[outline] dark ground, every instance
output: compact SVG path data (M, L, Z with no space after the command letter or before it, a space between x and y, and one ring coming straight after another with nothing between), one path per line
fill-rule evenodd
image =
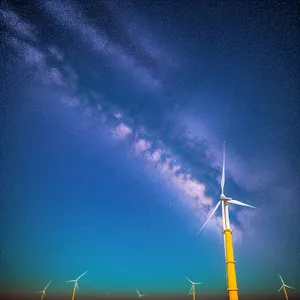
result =
M139 298L135 295L130 295L124 296L120 295L118 296L113 295L109 296L97 295L89 295L79 294L74 298L77 300L97 300L95 299L103 300L136 300ZM240 294L239 300L284 300L285 298L284 294L275 293L273 294L265 295L251 294ZM41 296L37 293L34 293L25 295L19 294L6 294L0 293L0 300L39 300ZM143 300L192 300L192 296L184 295L171 295L167 296L151 295L146 295ZM196 297L197 300L205 299L208 300L228 300L227 295L212 295L198 294ZM56 295L49 292L43 300L70 300L72 295ZM289 295L289 300L300 300L300 293L290 292Z

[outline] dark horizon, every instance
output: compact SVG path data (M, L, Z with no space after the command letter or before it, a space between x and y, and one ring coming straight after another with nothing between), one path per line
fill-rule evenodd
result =
M123 294L111 295L108 296L103 294L79 294L79 293L75 295L75 299L82 300L94 300L98 299L109 300L132 300L139 298L135 295ZM259 294L253 293L239 293L239 300L277 300L284 299L284 294L278 293ZM40 299L39 293L27 293L25 296L18 292L19 293L0 293L0 300L12 300L16 299L25 300L29 300ZM192 300L192 295L185 295L171 294L169 295L165 294L161 295L155 294L157 295L148 295L144 296L145 300L161 300L159 299L168 300L170 299L175 300ZM198 293L196 296L196 300L206 299L207 300L228 300L228 297L226 293L222 294L212 295L213 294ZM54 294L48 293L44 299L51 300L66 300L71 298L72 293L66 294L67 293L58 294ZM300 299L300 293L291 292L288 294L289 300L293 300Z

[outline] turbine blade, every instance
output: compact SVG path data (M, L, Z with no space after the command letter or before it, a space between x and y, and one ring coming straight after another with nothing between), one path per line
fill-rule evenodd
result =
M194 284L194 282L187 277L185 278L192 284Z
M284 282L280 274L278 274L280 279L282 283L283 286L284 284Z
M89 271L86 271L80 275L76 280L78 280L88 272Z
M223 153L223 159L222 172L221 183L221 187L222 195L224 195L224 191L225 179L225 142L224 140Z
M192 294L192 286L189 291L189 294Z
M282 285L278 291L279 293L280 291L281 290L283 286Z
M138 289L136 289L137 294L140 296L140 293Z
M52 280L49 282L48 283L44 289L46 292L46 290L49 286L51 284Z
M214 209L207 220L201 228L197 234L198 236L199 234L211 218L214 214L220 205L221 203L221 201L218 201L218 202Z
M77 281L76 280L75 286L76 284L76 288L79 292L79 285Z
M296 289L293 287L289 286L285 284L284 285L284 286L291 289Z
M193 283L196 285L201 284L203 283L197 282Z
M252 208L256 208L256 207L246 204L237 200L229 200L226 202L238 205Z
M70 282L76 282L76 280L67 280L69 281L65 281L69 283Z

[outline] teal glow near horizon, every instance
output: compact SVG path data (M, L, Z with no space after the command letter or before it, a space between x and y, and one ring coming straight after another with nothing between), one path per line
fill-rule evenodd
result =
M196 290L205 294L226 294L225 261L220 209L198 237L198 231L219 199L223 144L226 140L226 172L225 195L255 206L258 210L230 205L230 221L232 227L238 285L241 293L276 293L280 286L279 272L288 284L299 290L300 251L299 240L299 149L298 144L299 72L293 50L297 47L293 23L296 19L293 6L277 3L282 9L273 14L274 7L265 8L258 3L204 2L193 1L187 6L179 1L155 3L148 1L111 1L84 3L73 1L39 1L34 4L5 4L0 10L0 19L5 29L1 34L3 68L1 98L1 201L0 224L1 231L0 290L6 293L24 291L29 293L40 290L52 279L49 292L66 294L72 291L73 283L66 283L88 270L79 283L80 294L105 293L134 294L137 287L144 294L187 294L191 286L185 276L202 283ZM265 17L271 18L268 26L264 23ZM283 39L290 46L282 49Z

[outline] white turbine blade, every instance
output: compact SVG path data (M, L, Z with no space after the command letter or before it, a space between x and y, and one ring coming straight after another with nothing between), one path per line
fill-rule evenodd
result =
M280 291L281 290L283 286L282 285L278 291L279 293Z
M194 282L187 277L185 278L192 284L194 284Z
M79 286L77 280L75 284L76 286L76 288L79 292Z
M284 284L284 282L280 274L278 274L280 279L282 283L283 286Z
M284 286L291 289L296 289L293 287L289 286L285 284L284 285Z
M221 187L222 195L224 195L224 191L225 179L225 143L224 141L223 152L223 159L222 172L221 183Z
M189 291L189 294L192 294L192 286Z
M197 282L193 283L196 285L201 284L203 283Z
M140 298L140 293L138 289L136 289L136 291Z
M79 276L76 280L78 280L88 272L89 271L85 271L84 273Z
M69 283L70 282L76 282L76 280L67 280L69 281L65 281Z
M246 204L237 200L229 200L226 202L238 205L252 208L256 208L256 207Z
M44 289L45 292L51 283L52 281L52 280L49 282L48 283Z
M198 236L199 234L211 218L214 214L220 205L221 203L221 201L219 201L212 212L207 220L201 228L197 234Z

